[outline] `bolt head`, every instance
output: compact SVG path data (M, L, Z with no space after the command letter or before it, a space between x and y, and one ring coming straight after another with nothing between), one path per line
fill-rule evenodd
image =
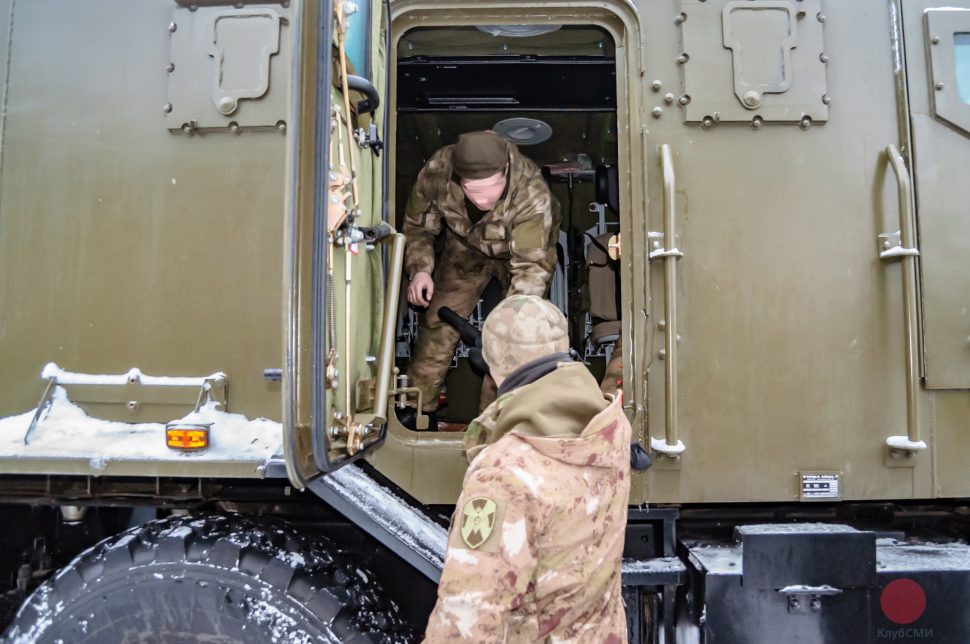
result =
M173 107L172 103L168 103L163 106L163 112L164 114L168 114L172 111Z
M933 36L931 40L932 44L934 44L935 45L940 43L941 41L940 37L936 36Z
M653 108L652 113L653 117L655 118L659 118L661 117L663 112L663 108L659 106Z
M172 33L176 32L178 27L176 23L174 21L169 23L168 28L168 32Z
M742 101L746 108L752 109L757 108L761 103L762 98L760 92L753 90L748 90L743 94Z
M166 67L166 72L170 73L174 72L175 68L175 64L170 62Z
M651 88L654 92L658 92L662 87L662 83L658 78L657 80L653 80L651 84Z
M228 96L224 96L219 101L217 105L218 110L223 114L228 115L233 113L238 108L238 103L235 98Z
M944 89L944 83L940 82L937 82L935 86L935 87L938 91Z
M831 103L831 98L828 94L824 94L821 98L822 103L825 105L830 105Z
M664 95L664 99L665 103L669 104L673 103L673 102L675 98L673 94L672 93L668 93Z

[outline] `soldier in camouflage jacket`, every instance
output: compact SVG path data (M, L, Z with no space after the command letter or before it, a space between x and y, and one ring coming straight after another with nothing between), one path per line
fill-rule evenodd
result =
M437 310L446 305L465 317L471 314L489 280L496 277L508 294L544 295L556 263L556 247L560 223L558 206L535 163L523 156L515 146L491 131L463 134L455 145L446 146L434 154L421 171L405 210L404 232L408 240L404 267L411 281L407 294L411 304L427 307L408 371L409 383L422 389L425 412L437 409L439 391L459 337L456 330L439 320ZM484 404L494 395L494 384L487 383L482 395ZM435 253L436 240L443 234L443 251L436 262ZM493 194L475 194L477 183Z
M569 358L566 321L558 309L538 297L516 296L506 300L489 315L483 330L483 353L499 386L499 396L469 428L465 443L470 463L453 519L436 606L429 620L425 642L588 642L618 644L626 641L625 613L621 594L620 571L630 483L629 448L631 429L618 399L606 399L585 366Z

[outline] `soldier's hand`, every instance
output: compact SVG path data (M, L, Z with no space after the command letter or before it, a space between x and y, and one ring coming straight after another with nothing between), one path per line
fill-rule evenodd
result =
M430 274L426 272L418 272L412 278L408 288L407 294L408 300L412 305L425 307L429 305L434 293L434 282Z

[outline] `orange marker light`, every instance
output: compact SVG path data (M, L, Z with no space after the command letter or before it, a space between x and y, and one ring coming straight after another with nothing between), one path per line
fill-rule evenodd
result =
M175 423L170 423L166 425L166 443L169 448L184 450L194 450L203 449L207 447L209 443L209 424Z

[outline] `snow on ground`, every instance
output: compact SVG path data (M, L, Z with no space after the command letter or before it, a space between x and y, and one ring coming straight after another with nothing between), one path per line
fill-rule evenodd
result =
M196 459L210 461L261 460L272 456L282 445L282 424L263 418L251 420L242 415L217 410L214 403L208 403L199 410L177 420L189 423L211 423L209 448L188 453L168 448L165 443L165 423L123 423L92 418L70 400L62 387L56 387L50 408L31 434L27 446L22 442L36 410L0 419L0 457L20 456L29 458L60 457L89 458L94 468L109 460L159 460Z

